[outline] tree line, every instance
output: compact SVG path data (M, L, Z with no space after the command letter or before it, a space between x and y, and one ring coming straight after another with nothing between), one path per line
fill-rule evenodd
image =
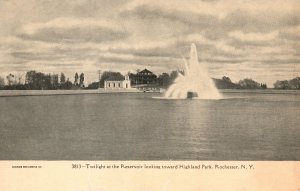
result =
M300 77L297 77L290 80L286 80L280 81L279 80L274 83L274 88L277 89L295 89L300 90Z
M254 80L250 78L246 78L242 80L241 80L237 83L232 82L230 78L226 76L224 76L220 79L213 79L213 80L215 84L218 89L267 89L267 85L264 83L259 83Z
M84 73L79 74L76 72L74 76L74 81L72 82L66 77L64 73L56 74L46 74L32 70L27 72L25 76L20 74L14 75L15 74L10 74L6 76L6 84L4 78L0 76L0 89L4 89L37 90L44 90L67 89L95 89L104 87L104 81L110 78L116 78L121 80L125 78L120 72L106 71L101 75L101 79L95 82L91 83L85 88L84 81L85 78ZM236 83L232 82L230 78L224 75L221 79L217 79L213 78L214 83L218 89L267 89L267 85L264 83L259 83L254 80L250 78L246 78ZM158 87L165 88L169 87L174 81L178 75L178 71L171 71L170 73L163 73L158 75L154 85ZM290 80L277 81L273 84L275 89L300 89L300 76ZM133 73L128 72L127 76L133 76ZM184 74L184 71L179 71L180 73ZM133 80L131 83L134 84Z
M76 71L74 78L75 79L73 83L67 78L66 77L64 73L58 74L47 74L40 72L39 72L32 70L33 71L28 71L25 76L25 80L23 75L18 75L10 74L6 76L7 83L5 85L5 81L4 78L0 76L0 89L14 90L46 90L67 89L75 89L84 88L84 72L79 75Z

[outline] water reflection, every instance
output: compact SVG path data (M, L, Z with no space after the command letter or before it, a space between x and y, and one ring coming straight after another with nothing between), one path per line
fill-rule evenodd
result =
M3 110L0 114L1 123L0 134L0 141L1 159L12 159L83 160L221 160L299 160L300 152L299 130L300 98L295 95L277 95L261 95L257 96L240 94L237 98L218 100L168 100L152 99L152 94L105 94L101 95L81 95L30 97L0 98L0 105Z

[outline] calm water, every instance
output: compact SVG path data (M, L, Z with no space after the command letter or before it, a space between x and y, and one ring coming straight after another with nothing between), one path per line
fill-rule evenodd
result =
M265 94L249 92L222 93L226 99L218 100L174 100L152 99L160 94L142 93L99 94L49 96L0 97L0 159L14 159L23 160L27 159L42 160L300 160L300 92L284 93L276 92L264 93Z

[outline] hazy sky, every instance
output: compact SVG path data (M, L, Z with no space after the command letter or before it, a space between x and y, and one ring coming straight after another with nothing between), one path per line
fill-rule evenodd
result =
M211 77L220 78L225 75L230 77L234 81L245 78L251 78L270 86L278 79L291 79L300 75L300 4L298 0L192 0L96 0L0 0L0 74L3 78L9 73L23 73L29 70L34 70L50 73L64 72L72 80L75 72L85 72L87 82L96 81L98 69L124 72L147 68L157 73L183 68L182 56L188 57L190 44L194 42L197 46L199 58L207 67Z

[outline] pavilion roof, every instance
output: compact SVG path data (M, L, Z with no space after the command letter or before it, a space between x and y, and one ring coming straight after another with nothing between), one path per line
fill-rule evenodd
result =
M121 81L125 80L125 77L123 76L118 76L120 75L116 76L111 76L104 81Z
M154 73L152 72L147 69L145 69L139 72L140 73Z

